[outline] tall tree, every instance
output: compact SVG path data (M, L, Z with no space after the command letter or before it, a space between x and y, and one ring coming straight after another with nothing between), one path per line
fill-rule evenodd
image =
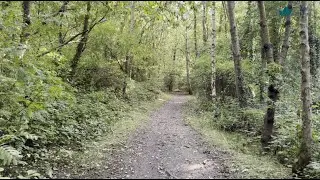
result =
M175 80L175 71L176 61L177 47L177 43L175 43L173 50L173 68L174 68L170 73L169 87L168 89L170 92L173 91Z
M59 26L58 39L60 47L61 46L64 44L64 40L62 32L63 23L62 22L58 22L60 23ZM62 19L67 8L67 6L69 2L70 1L64 1L59 11L60 17L60 21L62 21ZM60 48L59 46L58 51L61 55L61 47Z
M31 23L30 16L30 7L31 2L29 1L23 1L22 3L23 19L22 28L20 38L20 43L18 48L19 52L19 57L20 59L23 58L24 54L26 50L26 46L27 40L30 34L27 30Z
M311 77L310 72L310 62L309 51L310 51L308 39L308 1L302 1L300 5L300 46L301 68L301 89L302 111L302 124L303 122L302 131L302 139L297 163L293 167L293 172L296 173L303 170L306 166L310 163L312 154L312 143L311 120L311 90L310 81Z
M286 59L287 54L289 47L289 39L291 31L291 15L290 15L286 17L285 28L285 32L283 41L281 50L279 58L279 63L283 66ZM292 10L292 1L288 1L288 8L291 8Z
M71 67L70 78L73 78L74 74L75 76L76 69L77 67L82 54L85 49L85 46L87 42L89 31L89 22L91 6L91 2L89 1L88 0L86 7L86 13L84 19L83 26L83 30L81 36L80 42L79 42L77 47L76 52L71 62Z
M190 64L189 54L188 41L188 26L186 26L185 33L185 46L186 50L185 48L186 58L186 64L187 80L187 84L188 92L191 96L192 92L190 78L190 66L189 68Z
M124 63L125 71L125 75L123 87L122 92L124 97L126 95L127 85L127 80L131 78L131 68L130 68L132 60L133 60L133 56L128 53L130 52L127 52L126 58ZM130 33L132 33L134 28L135 17L134 16L135 6L135 2L133 1L131 1L131 10L130 27ZM153 46L155 46L154 43Z
M207 8L207 3L206 1L202 1L202 5L203 9L202 14L202 23L203 35L203 39L204 49L206 48L207 38L207 33L206 22L207 16L206 18Z
M216 37L216 31L215 14L215 1L212 1L212 9L211 13L212 23L212 28L211 32L212 36L211 56L211 70L212 68L211 75L211 96L213 101L215 101L216 97L216 82L215 84L216 76L216 64L215 59Z
M314 18L312 18L312 14L313 16L316 12L315 6L313 2L312 4L309 5L308 9L308 32L310 52L310 60L311 68L310 70L312 77L316 78L317 70L319 66L318 60L317 58L319 53L317 50L317 40L318 40L316 32L317 27L316 26L316 21L318 21Z
M195 4L193 1L193 6L191 7L193 7L194 23L194 43L195 53L195 57L198 58L199 56L198 48L197 39L197 9Z
M22 2L23 18L23 22L21 34L20 38L20 42L21 44L25 44L27 39L29 35L29 33L27 31L27 27L31 24L30 15L30 6L31 2L29 1L24 1Z
M264 125L261 140L261 142L263 150L267 150L267 148L272 137L274 123L275 111L275 103L278 98L279 92L276 88L275 83L275 77L273 74L269 73L270 78L269 76L268 96L270 99L268 102L268 106L267 111L264 118ZM267 23L265 8L264 1L258 1L258 7L260 14L261 39L262 45L262 68L262 78L264 79L266 71L266 64L272 63L274 62L272 45L270 41L269 33Z
M229 1L227 2L228 10L228 15L229 19L230 27L231 40L232 48L234 63L235 73L236 77L235 78L236 86L237 96L239 100L240 107L245 107L247 103L246 97L244 89L243 78L241 67L241 62L240 47L237 29L235 19L234 8L235 4L234 1Z

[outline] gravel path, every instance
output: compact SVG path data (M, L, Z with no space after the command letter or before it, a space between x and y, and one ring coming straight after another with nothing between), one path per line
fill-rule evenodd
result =
M187 102L187 96L183 95L174 95L172 99L164 104L161 108L153 112L150 117L150 121L143 127L137 130L129 139L127 144L119 148L115 148L112 155L113 159L107 160L105 169L101 172L96 172L90 175L90 178L106 178L155 179L193 178L203 179L218 178L233 178L226 163L229 156L227 153L216 148L211 148L202 140L200 135L185 123L182 116L182 105Z

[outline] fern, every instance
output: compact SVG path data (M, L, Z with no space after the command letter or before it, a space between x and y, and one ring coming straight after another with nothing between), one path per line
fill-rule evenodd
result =
M0 139L0 146L4 145L12 140L14 137L13 135L3 135L5 136L1 136Z
M0 146L0 165L4 165L3 166L14 164L12 165L17 165L19 159L23 157L22 156L19 151L18 151L14 148L10 146L4 145L2 146Z

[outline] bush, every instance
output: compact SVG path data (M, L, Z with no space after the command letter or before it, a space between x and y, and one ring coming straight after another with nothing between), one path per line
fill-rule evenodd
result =
M206 98L211 100L211 63L210 65L211 60L209 55L203 55L196 61L191 73L191 77L193 88L199 96L207 97ZM223 99L227 96L236 98L235 76L234 69L234 65L233 61L217 61L216 66L216 91L217 95ZM245 89L248 97L252 96L252 91L256 89L255 87L257 83L257 73L255 73L256 67L251 63L247 60L242 60L242 71L244 78Z
M240 112L240 118L239 127L240 131L250 136L254 136L261 135L263 124L265 112L263 110L259 109L255 109L251 108L252 109L245 109Z

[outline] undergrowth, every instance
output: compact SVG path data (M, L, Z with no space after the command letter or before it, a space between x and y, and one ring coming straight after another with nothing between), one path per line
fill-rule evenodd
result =
M78 92L74 89L60 81L54 86L45 87L37 89L39 93L31 91L28 97L20 97L24 94L15 98L11 96L0 96L4 100L12 101L11 105L1 109L0 114L0 178L52 178L55 167L59 167L69 163L69 158L73 152L81 152L85 151L88 143L96 140L108 133L112 132L113 125L124 120L133 120L134 112L138 108L143 108L142 104L149 101L153 102L160 94L152 84L134 82L132 87L128 88L128 96L124 99L118 96L110 90L104 90L86 93Z
M185 106L186 121L194 128L202 134L206 141L213 145L218 146L232 153L232 158L230 161L231 171L237 174L239 178L290 178L291 174L291 169L280 164L275 157L268 155L261 155L259 149L260 145L259 133L254 129L262 124L258 122L258 117L262 115L261 112L250 109L246 111L242 111L238 114L236 114L231 110L234 106L230 105L229 109L226 107L218 109L221 109L218 117L213 118L214 114L213 111L205 111L200 109L201 106L197 100L193 99ZM250 118L250 119L252 125L248 126L249 122L244 121L237 124L236 118L245 118L243 117ZM252 116L257 116L256 118L252 118Z

